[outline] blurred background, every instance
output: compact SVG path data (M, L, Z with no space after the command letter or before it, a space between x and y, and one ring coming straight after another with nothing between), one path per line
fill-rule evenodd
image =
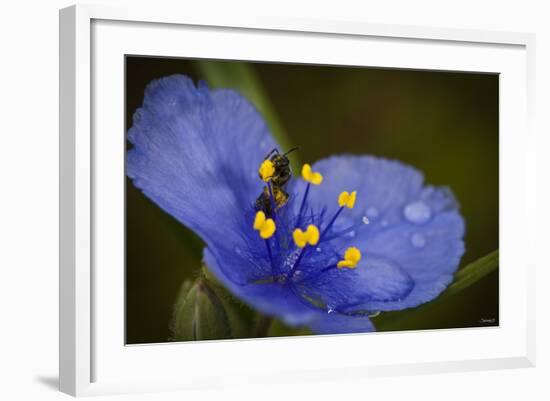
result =
M351 67L194 60L127 56L126 61L126 128L131 127L133 113L142 104L145 86L153 79L173 74L185 74L197 81L204 80L212 87L240 88L261 110L282 147L301 146L299 157L303 162L311 162L338 153L370 154L399 160L423 171L427 184L449 186L458 200L466 222L465 253L461 262L463 266L499 248L499 136L499 76L488 74ZM182 282L199 275L202 247L200 239L164 212L132 186L127 178L126 193L126 341L130 344L168 341L174 302ZM499 325L498 269L448 301L443 308L433 308L419 318L406 322L402 329L433 329ZM381 322L378 330L387 330Z

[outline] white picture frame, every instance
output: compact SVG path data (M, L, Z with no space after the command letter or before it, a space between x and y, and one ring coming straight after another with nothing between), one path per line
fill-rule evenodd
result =
M319 380L454 371L535 366L534 313L534 261L529 250L534 242L535 139L532 127L535 37L531 34L368 24L364 22L301 20L255 16L209 15L150 7L113 8L108 6L78 5L60 11L60 390L73 395L86 395L243 385L252 379L257 383L274 381ZM123 54L134 54L300 62L450 70L495 72L501 74L500 136L501 224L501 325L497 328L470 329L352 335L128 346L124 344L123 251L123 239L120 235L123 207L123 68ZM183 355L191 364L174 372ZM292 366L288 366L284 354L295 355ZM362 51L355 53L351 49L368 49L369 59ZM180 38L192 39L182 49ZM234 46L217 44L222 37ZM320 46L333 50L324 54L318 51ZM121 134L106 137L105 132Z

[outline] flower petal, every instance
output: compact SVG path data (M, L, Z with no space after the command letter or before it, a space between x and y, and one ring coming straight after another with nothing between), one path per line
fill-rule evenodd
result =
M292 326L303 325L311 320L317 314L317 309L299 296L292 290L292 287L270 282L266 283L260 283L240 284L227 279L229 270L238 268L241 271L255 270L250 261L242 260L240 264L233 259L229 260L215 256L211 249L205 249L204 256L204 260L209 269L235 296L255 309L270 316L275 316L281 319L287 324ZM232 256L229 254L224 254L224 256Z
M395 301L405 298L413 289L414 281L406 271L390 259L366 253L360 263L353 269L344 269L332 268L325 272L321 273L310 272L313 278L305 279L299 285L300 292L306 297L322 304L331 310L339 311L343 310L348 311L367 309L361 306L367 302L388 302Z
M375 330L368 316L350 316L337 313L331 313L316 307L308 302L294 291L292 286L275 283L271 283L240 285L227 280L224 272L217 259L209 249L205 249L204 260L209 269L216 277L220 278L233 294L241 300L262 313L279 318L286 324L290 326L307 326L317 334L332 334L347 333L370 332Z
M415 169L399 162L370 156L361 156L341 155L327 158L317 162L313 165L313 169L320 172L324 178L323 185L311 188L309 192L308 204L315 210L327 209L326 214L330 216L339 208L338 202L341 193L345 191L349 192L356 191L356 197L353 208L344 210L334 225L335 230L361 221L363 216L367 216L372 223L363 227L368 231L402 220L402 207L409 201L418 197L422 189L423 177L421 173ZM293 186L290 190L296 193L303 193L307 184L302 180L294 180Z
M357 333L374 332L375 328L370 320L367 316L351 316L338 313L328 313L320 310L317 315L309 325L310 329L317 334L336 334Z
M354 209L343 211L334 226L334 232L353 226L357 227L349 235L333 240L333 245L358 247L362 252L383 258L398 266L412 279L414 286L406 297L390 297L384 300L374 298L355 306L367 310L397 310L418 305L433 299L441 293L452 280L464 250L463 238L464 232L464 221L457 209L458 205L451 192L447 188L423 187L423 175L413 168L399 162L368 156L336 156L316 162L313 168L323 174L326 181L325 185L311 189L309 196L310 204L317 210L326 209L329 216L337 210L336 200L342 190L357 190L357 199ZM292 191L303 191L305 187L304 181L296 181ZM361 224L364 216L370 224ZM360 273L360 263L355 270Z
M430 222L418 226L403 224L378 233L369 238L362 238L360 246L367 247L381 254L388 255L408 273L414 282L414 287L405 299L382 302L372 301L364 303L361 308L373 311L379 311L400 310L409 307L413 307L436 298L452 281L464 251L464 245L462 239L464 232L464 221L457 211L448 211L435 216Z
M258 168L265 155L276 146L261 116L247 100L233 90L210 90L204 85L195 86L187 76L175 75L153 81L146 89L143 106L135 112L132 128L128 132L128 139L134 146L127 154L127 173L134 183L147 196L168 213L200 235L209 244L217 243L240 232L245 212L253 206L256 198L262 189L262 183L258 176Z
M269 316L275 316L290 326L308 326L314 333L321 334L359 333L375 331L374 327L367 316L350 316L337 313L331 313L316 307L308 302L294 291L291 286L274 283L239 285L225 279L224 283L235 296L257 310ZM225 274L217 259L209 249L204 250L204 260L210 271L218 278L224 278Z

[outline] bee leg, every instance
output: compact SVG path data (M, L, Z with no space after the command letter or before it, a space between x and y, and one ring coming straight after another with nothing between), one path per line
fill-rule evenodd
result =
M264 187L264 189L260 195L257 199L255 203L255 210L258 211L262 211L265 213L266 217L271 217L272 213L271 201L269 193L267 187Z
M275 153L279 154L279 152L277 148L275 148L271 150L264 158L264 160L268 159L273 153Z
M277 211L278 210L282 207L288 202L289 196L287 192L280 188L277 190L276 199L276 206L275 210Z

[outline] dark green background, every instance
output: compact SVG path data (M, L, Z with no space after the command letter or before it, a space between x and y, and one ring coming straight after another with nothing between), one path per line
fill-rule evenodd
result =
M428 184L450 186L459 201L466 223L466 252L461 263L461 267L498 248L499 226L498 113L499 75L486 74L261 63L253 63L253 68L272 103L293 145L299 145L301 160L311 162L338 153L372 154L400 160L423 171ZM200 265L200 241L187 230L145 197L127 179L126 220L126 325L127 343L167 342L173 304L179 287L184 279L197 276ZM479 319L494 319L493 325L498 325L498 269L451 300L444 311L439 310L409 329L488 326ZM145 86L153 79L177 73L185 74L196 80L205 78L194 60L139 57L126 57L126 127L130 127L133 113L142 103Z

